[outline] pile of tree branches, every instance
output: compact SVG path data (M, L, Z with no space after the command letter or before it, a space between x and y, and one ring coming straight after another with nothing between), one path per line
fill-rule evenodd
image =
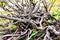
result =
M53 6L53 5L55 1L56 0L53 1L52 5L49 5L49 2L48 4L46 0L40 0L37 2L35 2L32 0L27 1L29 0L2 0L3 4L4 3L6 4L4 6L0 5L1 9L2 7L4 11L8 12L8 14L7 15L1 14L0 13L0 18L7 19L11 20L9 21L11 22L7 23L0 24L0 26L8 26L8 28L6 28L0 29L1 30L5 33L4 34L0 36L0 40L25 40L23 39L27 40L31 40L31 38L37 34L38 35L37 33L42 32L42 35L38 37L34 38L34 40L57 40L57 39L60 35L60 26L59 28L60 24L60 19L57 20L51 16L50 11ZM18 28L14 30L9 30L9 29L12 25L13 24L14 24L18 26ZM51 18L55 19L51 22L48 22L49 17L50 18ZM36 33L35 31L35 33L31 35L31 34L34 29L38 30L37 31ZM48 11L48 5L50 7ZM7 9L9 8L13 9L11 10Z

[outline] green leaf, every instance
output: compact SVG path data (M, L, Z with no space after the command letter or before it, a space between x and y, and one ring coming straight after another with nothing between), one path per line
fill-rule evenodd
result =
M34 30L33 30L31 35L35 33L36 32L37 32L35 28Z
M12 30L17 29L19 27L13 24L11 28L9 29Z
M42 33L40 32L36 34L29 40L34 40L35 37L40 37ZM33 30L31 35L32 35L38 31L35 29Z
M60 12L56 11L58 12L52 12L52 17L56 18L54 19L59 19L60 17Z

